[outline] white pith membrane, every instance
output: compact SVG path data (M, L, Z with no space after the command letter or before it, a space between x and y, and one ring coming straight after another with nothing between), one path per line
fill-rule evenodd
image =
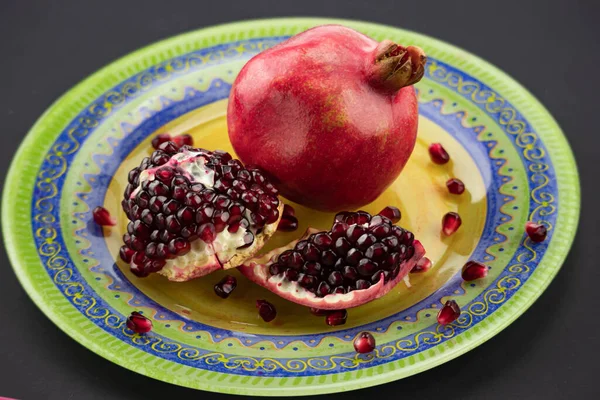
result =
M190 251L173 259L167 259L164 267L156 273L165 276L170 280L182 282L206 275L219 269L228 269L236 267L246 259L253 256L276 231L283 209L283 203L279 201L279 218L275 223L265 225L257 235L257 229L251 225L246 229L241 227L233 234L227 228L215 235L215 240L209 244L198 238L190 242ZM184 150L172 156L166 164L148 169L140 172L138 186L132 193L130 198L135 198L144 181L153 181L157 170L167 166L183 169L185 176L193 183L201 183L207 188L214 188L214 182L215 171L206 166L207 160L202 153L188 150ZM240 250L239 246L244 246L244 235L249 230L254 236L254 242L249 246ZM251 212L247 207L243 216L250 221ZM135 266L133 259L130 265Z
M355 290L349 293L330 294L323 297L319 297L301 286L298 282L287 280L284 274L276 275L270 275L269 266L277 261L278 256L287 250L293 249L298 242L306 239L312 234L321 232L315 229L309 228L303 236L285 246L274 250L262 256L248 260L237 269L249 279L288 300L309 307L313 307L325 310L345 309L355 307L376 299L386 294L402 280L410 287L408 274L416 264L425 254L425 250L418 240L413 241L414 254L410 259L403 261L400 265L400 271L396 277L385 282L382 274L381 279L367 289Z

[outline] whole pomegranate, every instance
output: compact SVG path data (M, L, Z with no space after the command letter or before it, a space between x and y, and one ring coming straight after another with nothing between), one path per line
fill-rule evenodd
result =
M283 195L293 201L324 211L355 209L373 201L398 177L413 150L417 134L418 110L415 92L411 86L423 77L426 56L419 47L404 47L387 40L379 43L368 37L347 27L336 25L326 25L307 30L252 58L242 69L231 90L228 112L229 137L237 154L244 163L255 165L268 173Z

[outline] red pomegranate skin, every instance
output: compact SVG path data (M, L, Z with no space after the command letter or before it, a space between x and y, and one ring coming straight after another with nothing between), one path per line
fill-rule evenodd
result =
M270 174L284 196L298 203L324 211L352 210L375 200L399 175L412 153L416 140L418 120L418 109L415 91L412 86L405 86L396 91L381 88L379 84L384 75L375 65L379 42L351 29L336 25L325 25L303 32L276 46L257 55L243 67L232 88L228 109L228 125L230 139L236 152L244 163L258 166Z

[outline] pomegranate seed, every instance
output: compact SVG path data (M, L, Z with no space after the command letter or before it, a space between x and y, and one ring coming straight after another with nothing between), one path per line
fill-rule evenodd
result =
M256 306L258 309L260 317L266 322L269 322L275 319L277 313L275 308L272 304L265 300L257 300L256 302Z
M332 326L344 325L346 323L347 317L348 315L346 310L334 310L336 311L329 312L326 316L325 321L327 325Z
M193 146L193 138L188 134L182 134L174 137L172 139L175 144L180 147L185 145L192 146Z
M320 252L318 248L313 244L309 243L307 243L302 251L303 258L307 261L318 261L320 258Z
M358 290L362 290L367 289L371 286L370 282L367 281L363 279L360 279L356 281L356 289Z
M131 262L132 257L135 252L134 250L124 245L125 246L121 246L119 253L120 257L124 262L129 263Z
M341 272L337 271L334 271L329 275L328 280L329 284L335 287L341 285L343 282L343 277Z
M420 273L428 271L432 266L432 263L430 259L426 257L422 257L413 268L410 273Z
M311 307L310 310L311 313L316 316L325 316L329 314L331 312L327 310L318 309L318 308Z
M156 178L165 184L170 185L175 175L175 170L169 167L163 167L156 171L155 176Z
M351 266L345 266L343 270L343 274L344 278L350 281L354 281L357 279L358 275L357 269Z
M459 179L455 178L450 178L446 183L447 188L450 193L459 195L463 193L465 189L465 186L463 182Z
M152 330L152 321L144 316L140 313L136 311L133 311L126 321L126 326L131 330L136 333L141 334L146 333Z
M317 296L322 297L323 297L329 294L331 288L330 287L328 283L324 281L322 281L319 285L317 289Z
M321 273L323 269L322 265L320 263L312 261L307 261L303 266L303 272L309 275L316 276L320 276Z
M200 239L209 244L213 242L214 241L216 237L216 233L215 226L211 223L208 223L201 225L198 230L198 235Z
M171 141L167 141L162 143L158 146L158 149L163 151L165 153L170 155L175 154L179 151L179 147L173 142ZM143 168L143 169L147 169L147 166Z
M355 223L361 225L368 223L371 221L371 215L367 213L364 211L359 211L355 213Z
M401 219L401 214L400 210L396 207L391 206L387 206L382 210L378 213L378 215L386 217L393 223L398 223Z
M160 145L171 140L171 136L167 133L163 133L156 136L152 139L152 146L154 149L158 149Z
M360 276L367 277L371 277L375 272L377 269L377 264L366 258L362 258L364 259L361 259L356 268L357 271Z
M356 266L363 257L364 255L360 250L353 248L348 251L348 252L345 258L345 260L347 264L352 266Z
M456 232L459 228L461 226L462 222L460 215L454 212L449 212L445 214L442 220L442 231L446 236L450 236Z
M284 217L289 216L294 217L296 216L295 211L295 209L290 205L285 203L282 215Z
M311 289L315 287L317 283L317 278L311 275L305 274L299 274L298 279L298 284L307 289Z
M343 211L345 212L340 212L335 215L334 220L334 221L339 222L346 222L346 219L350 213Z
M444 148L440 143L434 143L429 146L429 151L430 157L433 162L437 164L446 164L450 160L450 156Z
M286 279L293 282L298 280L299 275L298 271L297 271L293 269L288 269L285 271L285 275Z
M335 242L334 248L338 255L342 257L343 256L347 254L348 252L352 247L352 246L348 240L344 237L339 237Z
M287 215L284 214L280 220L277 230L280 231L287 232L291 232L297 230L298 226L298 221L296 217L295 216Z
M532 241L537 243L545 240L547 236L547 228L541 224L537 224L530 221L525 224L526 233Z
M372 245L365 251L365 257L377 261L381 260L385 257L388 252L388 248L382 243L376 243Z
M348 239L351 243L355 243L365 232L366 234L366 228L363 227L359 225L353 225L348 228L346 235Z
M358 334L353 344L355 349L357 353L362 353L360 354L368 353L372 352L375 348L376 344L375 339L371 333L367 332L363 332Z
M331 229L331 236L333 240L337 240L337 239L346 235L346 230L348 229L348 225L344 222L342 222L336 221L333 225Z
M333 241L331 237L327 233L323 232L321 232L316 234L312 237L312 241L319 249L324 250L328 249L330 245L331 245Z
M165 266L166 262L163 258L163 260L149 260L145 263L143 268L145 272L149 273L150 272L158 272Z
M461 312L459 307L455 300L448 300L445 304L443 308L439 312L437 318L438 323L442 325L448 324L454 321L459 317Z
M488 272L488 267L481 263L474 261L469 261L462 267L462 276L463 280L467 281L471 281L483 278L487 276Z
M236 278L230 275L227 275L222 279L214 286L214 290L216 294L220 297L224 299L228 298L230 294L234 291L237 285L237 281Z
M186 254L191 250L191 246L189 241L183 238L175 238L169 242L168 247L169 251L173 254L177 256L181 256Z
M117 222L115 218L111 216L108 210L100 206L98 206L93 209L92 215L93 213L93 218L96 224L103 226L114 226Z

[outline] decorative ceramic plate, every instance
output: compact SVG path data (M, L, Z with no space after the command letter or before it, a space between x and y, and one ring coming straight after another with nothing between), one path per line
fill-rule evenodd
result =
M109 360L137 372L167 382L204 390L251 395L298 395L334 392L379 384L412 375L456 357L492 337L524 312L540 295L558 271L570 247L577 224L580 203L578 177L572 153L557 124L532 95L501 71L467 52L434 39L400 29L361 22L314 19L276 19L222 25L175 37L132 53L86 79L57 101L32 128L14 159L3 195L3 234L16 274L32 299L54 323L80 343ZM428 273L411 275L411 288L401 284L383 298L349 311L348 323L344 326L328 327L305 308L283 300L238 275L238 287L227 301L215 296L212 287L222 276L218 273L186 283L172 283L157 275L142 279L134 277L117 256L126 220L123 216L118 226L103 229L90 222L92 208L102 204L114 215L122 215L120 203L127 172L151 151L150 139L159 132L190 133L201 147L232 151L226 130L226 103L231 84L244 63L254 55L314 25L336 22L346 24L372 37L421 46L430 57L424 78L417 86L420 108L419 136L415 152L400 178L366 211L375 212L392 203L403 210L402 224L420 238L435 266ZM327 228L333 216L296 206L301 226L295 233L278 233L268 245L269 249L299 236L307 226ZM136 309L154 320L154 330L146 335L134 335L125 325L125 318ZM486 279L465 283L458 272L469 258L486 263L490 269ZM463 311L458 321L443 327L436 323L436 314L447 299L455 299ZM458 211L463 218L463 227L451 238L440 238L440 220L447 211ZM378 343L374 353L360 355L353 352L353 339L360 331L372 331ZM534 245L523 232L527 220L542 222L549 228L548 240ZM253 302L260 297L270 300L279 311L276 320L268 324L259 319ZM427 144L441 141L453 158L442 167L429 162ZM444 184L449 177L460 177L469 189L462 197L448 194Z

